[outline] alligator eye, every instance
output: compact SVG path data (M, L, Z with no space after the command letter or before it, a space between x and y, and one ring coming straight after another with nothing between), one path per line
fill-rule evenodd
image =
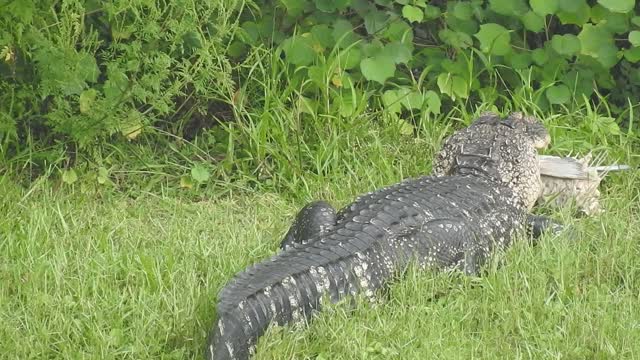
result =
M506 126L512 129L514 129L516 128L516 124L514 122L512 118L507 118L501 122L501 124Z

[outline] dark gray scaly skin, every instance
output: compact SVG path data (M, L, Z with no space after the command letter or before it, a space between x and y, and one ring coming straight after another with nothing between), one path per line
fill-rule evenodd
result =
M413 261L423 268L458 269L467 274L477 274L485 261L497 250L507 248L518 233L529 227L535 235L547 228L555 229L557 223L542 217L535 217L528 214L541 190L536 148L548 145L549 134L536 119L514 114L505 119L490 114L482 116L469 127L454 134L446 141L433 167L436 175L407 180L360 197L338 213L325 202L311 203L301 210L281 246L285 251L238 274L219 294L216 321L210 334L206 350L207 359L248 359L253 352L258 339L272 323L280 325L309 321L313 313L320 310L325 299L334 303L349 295L362 295L373 300L382 288Z
M315 236L326 233L332 230L336 223L336 211L330 204L324 201L315 201L308 204L299 211L295 220L280 245L281 249L286 250L293 248L295 244L302 244L306 243Z

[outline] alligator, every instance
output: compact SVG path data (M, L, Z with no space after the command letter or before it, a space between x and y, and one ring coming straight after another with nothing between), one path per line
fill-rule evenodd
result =
M306 323L328 302L335 303L346 298L364 298L374 302L388 283L400 276L409 265L416 264L421 268L442 271L459 271L469 275L480 275L487 260L498 252L507 248L514 240L527 237L534 241L547 231L562 231L562 225L547 217L532 215L530 211L542 191L536 151L549 145L550 138L546 128L535 118L516 113L503 118L495 114L483 114L468 127L458 131L447 139L434 160L433 175L409 179L360 196L352 203L338 212L325 201L314 201L301 209L281 244L282 251L236 275L218 294L217 319L208 337L205 355L209 360L248 359L254 354L258 339L272 324L281 325Z

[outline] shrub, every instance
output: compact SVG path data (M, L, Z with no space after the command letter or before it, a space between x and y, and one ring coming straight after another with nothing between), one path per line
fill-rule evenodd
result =
M320 93L332 94L337 105L347 116L350 112L348 99L353 96L354 85L361 84L379 91L379 99L388 114L398 114L405 111L439 114L444 106L484 103L509 104L513 94L530 94L530 103L544 112L559 106L570 107L601 96L608 97L614 113L620 116L628 107L628 101L639 96L640 75L636 67L640 57L640 18L636 4L631 0L566 1L552 0L427 1L423 0L280 0L276 2L257 0L256 11L245 14L241 29L230 46L230 55L241 57L252 47L276 44L287 62L299 72L297 85L302 87L310 107L314 108L313 97Z
M228 110L221 104L233 94L232 66L221 52L225 47L224 41L235 28L235 15L241 3L235 0L213 1L186 0L165 2L143 0L102 2L95 0L44 1L2 0L0 15L0 127L3 156L28 147L28 139L42 140L48 144L63 143L88 151L95 145L121 138L133 139L148 125L160 126L180 135L190 122L206 121Z

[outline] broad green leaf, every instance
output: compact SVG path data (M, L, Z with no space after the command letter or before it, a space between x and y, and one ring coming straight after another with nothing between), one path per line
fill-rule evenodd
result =
M371 81L375 81L381 84L384 84L386 80L394 75L396 67L395 63L393 59L387 56L380 55L375 57L363 59L360 64L361 73L367 80Z
M449 59L445 59L441 60L441 67L449 73L454 74L465 74L468 70L468 64L464 58L465 57L458 57L455 62Z
M524 0L489 0L490 8L495 12L502 15L509 16L521 16L525 14L529 9L527 5Z
M515 69L524 69L528 68L531 64L532 62L532 58L530 53L526 52L522 52L518 53L512 53L509 59L511 66Z
M256 45L258 41L260 35L259 33L259 29L256 23L252 21L247 21L241 24L241 29L244 31L240 32L243 41L247 43L252 45Z
M350 6L360 17L364 17L369 11L375 11L376 7L374 3L368 0L351 0L350 5Z
M316 59L316 54L313 48L313 43L309 36L295 36L287 39L283 42L283 49L285 53L287 61L292 64L300 66L310 65Z
M564 55L571 56L575 55L580 52L581 46L580 40L574 35L570 34L563 35L554 35L552 38L551 43L554 50L559 54Z
M472 6L470 2L466 2L460 1L454 5L453 11L453 15L458 18L460 19L467 20L471 19L473 15L473 10Z
M457 98L466 98L468 95L468 86L466 81L462 77L448 73L441 73L437 79L437 84L439 88L441 93L448 95L453 101Z
M559 9L562 11L572 13L576 12L585 4L585 0L563 0L559 1Z
M535 32L541 32L544 28L545 22L543 17L532 11L528 11L522 18L522 22L527 30Z
M634 31L636 30L629 32L628 38L629 42L635 47L636 47L640 46L640 31Z
M298 99L298 109L301 113L305 113L315 117L317 108L317 103L313 100L309 98L304 96L300 96ZM340 86L336 86L340 88L342 84L340 82Z
M545 94L550 104L564 104L568 102L571 97L571 93L569 89L566 85L563 84L550 87L546 90Z
M596 26L590 24L586 24L582 29L578 35L578 39L579 39L582 46L582 53L586 55L590 55L597 58L599 48L605 45L609 44L613 42L613 38L611 34L602 27Z
M402 13L403 17L413 23L414 22L422 22L424 15L423 11L418 7L410 5L404 5L402 9Z
M436 19L440 17L442 13L439 7L431 5L427 5L424 9L424 13L425 19L430 20Z
M605 29L601 27L588 24L585 24L578 35L581 45L581 53L593 57L606 68L612 68L617 62L617 55L618 49L615 45L613 35Z
M389 40L394 41L398 41L402 42L406 44L412 44L413 40L413 31L411 26L407 24L403 19L397 19L392 21L384 32L384 36Z
M384 44L378 39L374 38L369 42L365 42L361 47L363 55L363 57L374 57L378 55L383 52L384 46Z
M612 120L608 123L608 124L607 128L610 134L613 135L620 135L621 133L620 129L618 124L616 123L614 118L609 118L607 118Z
M456 17L451 16L447 16L446 19L447 29L457 32L461 32L465 33L469 35L475 34L479 29L478 22L473 19L467 20L463 20Z
M640 61L640 47L633 47L624 51L624 58L628 61L634 63Z
M406 45L402 43L398 42L393 42L386 44L381 54L388 56L393 59L396 64L404 63L405 64L411 60L412 56L412 52L410 48Z
M631 21L634 25L639 26L640 26L640 16L635 16L631 18Z
M78 179L78 177L74 169L67 169L69 170L64 170L62 173L62 181L67 184L71 184L75 183Z
M626 14L613 12L598 4L593 6L591 10L591 23L598 24L606 28L610 31L620 34L628 32L630 26L629 22L629 18Z
M530 5L533 11L539 15L543 16L551 14L555 14L559 8L559 2L562 0L530 0Z
M439 31L438 35L443 42L456 48L462 48L462 49L471 47L473 44L473 39L467 34L462 32L458 32L448 29L444 29Z
M368 34L373 34L378 32L382 30L386 27L388 20L389 16L385 13L381 11L374 11L376 10L368 12L364 17L365 28Z
M480 47L483 52L500 56L508 54L511 50L510 41L510 34L508 30L499 24L490 23L488 24L484 24L480 26L480 31L474 35L480 42Z
M241 41L235 40L229 46L226 53L227 54L233 58L238 58L246 53L247 47L245 43Z
M196 164L191 170L191 176L195 181L199 183L203 183L209 180L210 176L210 173L207 167L203 164Z
M334 22L332 35L335 42L341 48L346 48L359 40L359 36L354 33L353 25L347 20L343 19L339 19Z
M412 1L414 5L419 7L422 8L426 7L427 3L426 5L427 0L412 0Z
M314 0L316 7L321 11L329 13L335 12L337 10L343 10L349 5L350 1L348 0Z
M579 69L568 71L562 78L562 83L566 85L570 90L573 95L577 98L584 96L589 97L593 94L594 90L593 79L594 81L594 76L593 72L588 69L580 68Z
M89 113L92 109L95 102L96 97L98 93L95 89L90 89L83 91L80 95L79 100L79 104L80 112L84 114Z
M362 57L362 51L358 48L354 46L344 50L341 50L338 54L338 58L339 64L341 68L346 70L354 68L360 64Z
M480 99L485 103L493 103L497 100L499 96L496 87L492 86L487 86L489 87L483 87L475 91L477 92ZM495 111L498 112L500 111Z
M320 24L312 27L310 31L314 39L318 41L323 47L328 48L332 48L335 44L333 37L332 32L328 25L324 24Z
M613 12L626 13L634 9L635 4L635 0L598 0L598 3Z
M334 111L337 109L340 115L344 117L352 116L355 113L357 105L356 99L351 92L342 92L333 98L332 107Z
M441 111L441 102L440 98L436 92L431 90L428 90L424 95L425 100L427 105L426 110L430 112L435 115L439 115Z
M280 0L287 10L287 12L290 16L295 17L299 16L304 10L307 5L307 1L301 0Z
M391 112L396 114L401 112L401 106L400 97L397 90L386 90L382 96L382 101L386 109Z
M532 59L536 64L541 66L545 64L548 60L549 59L549 55L547 51L542 48L538 48L532 51Z
M589 21L591 8L583 1L579 7L576 11L560 11L556 14L560 20L561 23L566 25L569 24L574 24L579 26L583 25Z
M309 66L307 69L308 76L312 81L314 83L321 88L325 88L325 76L326 72L325 68L321 67L317 65L312 65L314 66Z
M402 106L408 110L413 110L411 109L419 110L422 106L423 102L423 98L422 94L418 91L412 90L408 88L402 88L398 90L398 94L401 100Z

